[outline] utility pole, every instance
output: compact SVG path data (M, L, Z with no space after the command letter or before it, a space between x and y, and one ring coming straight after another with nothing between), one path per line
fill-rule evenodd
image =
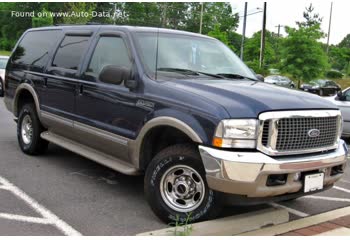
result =
M280 36L280 31L281 27L285 27L284 26L279 24L280 25L276 26L278 29L278 39Z
M203 15L203 7L204 3L202 2L201 1L201 5L200 20L200 28L199 32L201 35L202 31L202 27Z
M263 66L264 59L265 43L266 27L266 12L267 4L268 3L264 2L263 17L263 23L261 35L261 39L260 56L259 67L262 68Z
M244 15L243 28L242 39L241 44L241 48L240 57L243 62L244 54L244 46L245 38L246 30L247 14L248 2L245 2Z
M327 49L326 51L328 55L329 52L329 44L330 38L331 26L332 18L333 6L333 2L331 2L330 14L329 25L328 33L327 42Z

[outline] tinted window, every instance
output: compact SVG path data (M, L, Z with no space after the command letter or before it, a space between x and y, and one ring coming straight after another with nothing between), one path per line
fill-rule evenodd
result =
M59 36L60 32L59 30L51 30L49 31L35 31L26 33L24 37L16 49L12 57L12 62L22 65L29 65L34 66L40 68L44 68L46 65L49 58L49 54L57 41Z
M57 67L59 67L69 69L77 70L81 59L86 50L87 50L89 37L87 36L66 36L60 45L55 56L52 66Z
M131 62L129 57L127 48L122 38L116 37L101 37L96 47L90 62L89 66L85 75L92 77L96 79L104 67L108 65L114 65L126 67L131 67Z
M8 59L6 58L0 58L0 69L5 69L6 67L6 66Z

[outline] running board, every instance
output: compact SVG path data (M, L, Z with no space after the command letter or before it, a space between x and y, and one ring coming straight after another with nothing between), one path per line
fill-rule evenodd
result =
M80 155L94 161L113 169L127 175L140 175L140 172L135 168L119 159L96 150L74 141L61 136L56 134L49 131L41 133L41 138L42 138L48 141L64 148L70 151Z

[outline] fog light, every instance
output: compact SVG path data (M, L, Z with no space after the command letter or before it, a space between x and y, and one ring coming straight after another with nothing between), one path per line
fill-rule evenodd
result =
M269 186L278 186L286 184L288 175L286 174L275 174L273 175L269 175L267 181L266 185Z
M301 177L301 174L302 173L299 172L295 173L294 177L293 178L293 179L295 182L299 181Z

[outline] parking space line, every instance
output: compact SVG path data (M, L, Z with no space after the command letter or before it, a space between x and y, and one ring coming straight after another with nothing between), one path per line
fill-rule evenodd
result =
M269 205L270 205L277 208L282 208L286 210L291 213L300 217L308 217L309 215L309 214L299 211L298 210L287 207L286 206L275 203L269 203Z
M330 201L343 202L350 202L350 199L344 198L336 198L332 197L320 196L305 196L302 198L315 199L326 200Z
M45 224L53 224L48 219L42 218L32 217L20 215L4 213L0 213L0 218L6 219L19 221L32 223Z
M42 206L37 202L20 189L14 185L4 178L0 176L0 183L20 199L25 202L31 207L38 213L40 214L48 221L63 233L66 235L71 236L81 236L81 233L80 233L65 222L49 210Z
M350 193L350 190L340 187L336 186L332 187L337 190L339 190L345 192Z

